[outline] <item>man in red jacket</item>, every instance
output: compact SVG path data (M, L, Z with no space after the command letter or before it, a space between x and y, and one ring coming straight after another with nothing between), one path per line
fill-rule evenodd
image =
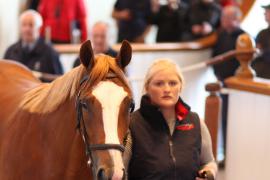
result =
M38 9L43 19L44 23L41 29L41 36L44 37L49 34L52 42L55 43L72 43L72 32L76 32L76 33L80 32L79 34L80 38L80 42L86 40L87 36L86 13L85 6L83 0L41 0Z

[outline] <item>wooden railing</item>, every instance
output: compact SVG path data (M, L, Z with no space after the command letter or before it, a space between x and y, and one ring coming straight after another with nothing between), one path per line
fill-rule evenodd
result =
M247 55L236 56L242 66L236 71L236 75L225 80L225 84L229 89L227 136L225 177L232 177L236 180L249 179L270 179L270 176L268 172L268 166L270 157L269 152L270 148L269 137L269 129L270 125L269 120L270 112L269 114L270 98L270 80L259 78L256 77L256 73L250 68L250 64L253 59L253 54L245 54ZM237 40L241 43L235 48L239 49L244 48L252 48L252 44L248 36L240 36ZM247 45L239 46L242 44L249 44Z
M253 58L254 57L252 53L248 53L250 54L240 55L236 56L239 61L241 65L239 69L236 71L236 75L233 77L226 79L225 84L230 88L245 91L257 93L261 94L270 95L270 80L260 78L256 78L256 74L254 70L251 69L250 65ZM251 38L248 37L250 36L240 36L238 39L238 43L236 47L237 50L250 49L254 48L254 43ZM246 46L240 45L243 43L243 42L249 45Z
M192 50L196 50L203 49L211 47L215 44L217 38L216 33L212 33L212 34L206 37L199 39L195 41L186 42L172 43L159 43L151 44L135 43L131 43L133 53L134 52L157 51L171 51ZM54 45L54 48L61 54L76 54L78 53L80 48L80 44L63 44L59 45ZM116 44L112 46L114 50L118 51L120 47L120 44Z
M219 93L221 89L221 84L219 83L210 83L206 85L205 89L210 93L205 102L205 122L209 130L212 140L212 145L213 153L215 156L216 158L217 154L217 150L218 136L217 138L218 132L219 122L221 110L221 99L219 95Z
M266 95L270 95L270 80L259 78L257 78L255 72L251 69L250 65L257 51L255 48L255 45L252 38L248 34L243 34L238 37L236 45L236 49L232 55L236 57L240 64L239 68L235 71L235 76L229 78L225 80L225 83L228 88L233 89L250 92L262 94ZM220 117L221 103L219 95L220 87L220 83L211 83L206 85L206 90L210 92L210 95L206 98L205 117L205 121L209 129L211 135L213 146L213 150L216 156L217 148L217 136L219 119Z

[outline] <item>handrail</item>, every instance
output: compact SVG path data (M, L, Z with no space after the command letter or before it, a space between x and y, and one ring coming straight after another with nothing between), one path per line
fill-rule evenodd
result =
M258 52L259 51L255 48L251 48L253 49L244 49L232 50L222 54L214 57L202 62L182 68L182 72L192 71L216 64L232 59L232 57L244 55L248 55L253 54ZM39 78L41 78L46 80L51 81L60 76L58 75L53 75L51 74L34 71L33 70L34 75ZM142 79L134 78L136 79L131 79L134 80L140 80Z
M209 132L211 136L212 143L212 147L213 153L215 158L217 158L217 154L218 134L218 129L219 123L218 119L220 118L221 106L221 97L220 99L219 93L221 89L221 83L217 82L215 83L210 83L206 84L205 89L209 94L205 101L205 114L204 119L207 126L209 130Z
M233 89L250 92L266 95L270 96L270 80L261 78L247 79L245 79L237 77L233 77L226 79L226 81L225 82L228 87L228 88Z
M174 43L157 43L153 44L135 43L131 43L132 49L133 52L137 52L156 51L170 51L191 50L198 50L207 48L211 47L215 44L217 37L216 33L212 33L212 34L206 37L199 39L195 41L184 42ZM79 44L56 44L58 45L54 45L55 50L61 54L71 54L78 53L81 45ZM113 49L117 51L119 50L121 45L120 44L116 44L112 46Z

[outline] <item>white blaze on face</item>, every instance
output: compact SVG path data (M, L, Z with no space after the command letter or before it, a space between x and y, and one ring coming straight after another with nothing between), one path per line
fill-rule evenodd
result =
M120 144L120 142L118 136L118 118L119 114L120 106L124 98L128 95L124 88L119 86L112 82L108 81L101 81L94 89L92 93L95 97L100 103L102 107L103 122L104 126L105 138L105 143L108 144ZM112 158L114 165L114 170L113 179L122 179L123 175L123 171L124 167L121 154L120 151L116 150L109 150L109 152Z

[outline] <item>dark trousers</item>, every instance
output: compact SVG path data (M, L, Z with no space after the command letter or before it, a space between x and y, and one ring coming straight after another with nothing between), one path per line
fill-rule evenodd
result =
M227 137L226 139L227 135L227 124L228 108L228 94L221 94L222 103L221 116L222 133L223 144L224 152L224 157L226 154L226 145Z

